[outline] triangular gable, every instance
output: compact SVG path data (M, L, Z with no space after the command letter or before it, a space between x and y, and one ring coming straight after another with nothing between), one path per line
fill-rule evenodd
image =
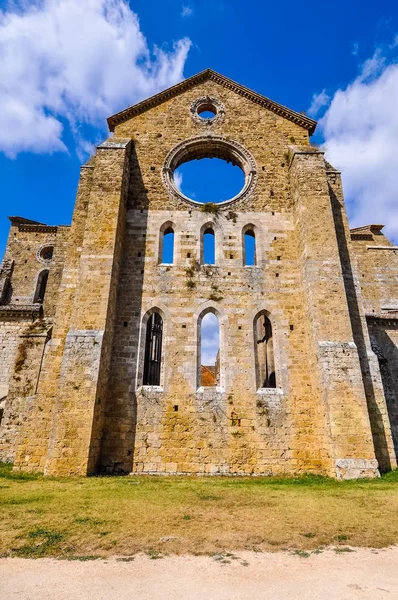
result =
M200 83L210 80L215 82L227 88L261 106L299 125L308 130L310 135L314 133L317 122L304 114L296 112L261 95L216 72L211 69L207 69L145 100L109 117L107 121L110 130L112 133L117 125L176 96Z

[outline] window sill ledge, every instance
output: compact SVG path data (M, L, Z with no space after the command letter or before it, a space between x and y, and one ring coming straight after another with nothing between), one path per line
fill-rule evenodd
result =
M207 392L219 393L223 393L224 389L218 386L199 386L201 387L197 388L196 393L201 394L203 394Z
M260 388L258 389L257 389L256 393L260 395L283 395L284 391L280 388Z
M137 388L137 393L150 391L148 392L162 393L164 392L164 388L162 386L148 385L142 385Z

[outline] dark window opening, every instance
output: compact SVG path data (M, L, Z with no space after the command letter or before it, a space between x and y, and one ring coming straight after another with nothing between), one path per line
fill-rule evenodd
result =
M274 354L272 330L271 322L265 313L261 313L255 318L254 328L256 363L256 370L257 388L276 388L276 381L274 361Z
M53 256L53 252L54 248L51 246L45 246L47 247L43 247L40 252L40 258L41 258L46 261L50 261L51 260Z
M161 316L155 312L149 318L147 324L144 363L143 385L149 385L160 386L162 346L162 339L163 321Z
M40 273L37 282L36 291L34 297L34 303L43 303L46 290L49 272L50 271L46 270Z

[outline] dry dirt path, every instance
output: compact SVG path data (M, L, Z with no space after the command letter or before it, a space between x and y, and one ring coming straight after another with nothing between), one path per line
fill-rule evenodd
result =
M305 558L285 553L274 554L245 552L239 553L227 563L212 557L174 556L154 560L146 556L137 556L130 562L122 562L114 559L85 562L48 559L0 559L0 600L114 600L190 599L244 600L248 599L297 600L346 600L359 599L363 600L398 599L398 547L385 550L358 549L354 552L338 554L331 550Z

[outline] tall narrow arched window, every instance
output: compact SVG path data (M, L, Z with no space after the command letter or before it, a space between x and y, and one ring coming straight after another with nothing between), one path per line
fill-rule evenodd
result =
M149 385L160 386L162 351L163 320L159 313L155 312L147 320L144 360L143 385Z
M205 313L203 317L199 318L198 328L199 336L199 348L200 386L205 387L220 386L220 339L219 322L218 317L211 311Z
M215 235L214 230L210 225L203 230L203 235L202 246L203 250L202 255L202 264L215 265Z
M273 340L271 323L267 315L266 311L261 311L256 317L254 321L254 335L255 347L256 369L256 378L257 388L276 388L276 383Z
M36 289L33 302L36 303L43 303L48 279L49 271L47 270L43 270L39 275L37 280Z
M161 234L162 238L161 243L161 264L173 264L174 260L174 231L172 226L167 226Z
M255 234L252 228L244 232L244 266L256 266L256 243Z

